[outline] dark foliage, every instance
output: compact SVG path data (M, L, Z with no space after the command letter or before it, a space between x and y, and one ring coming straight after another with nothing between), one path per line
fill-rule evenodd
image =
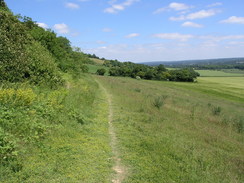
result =
M152 80L165 80L174 81L193 82L199 75L200 74L196 72L192 69L187 69L171 70L169 71L161 64L157 66L153 67L141 64L137 64L130 62L124 62L124 63L112 60L110 61L106 61L105 60L104 65L110 67L109 74L111 76L120 76L136 78L136 76L138 76L143 79Z
M96 73L99 75L104 75L106 72L107 71L103 68L99 69L97 69Z

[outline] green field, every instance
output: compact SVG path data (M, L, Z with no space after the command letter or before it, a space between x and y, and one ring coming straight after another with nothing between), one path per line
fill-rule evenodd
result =
M173 87L176 89L185 89L185 92L195 92L210 95L213 97L217 98L221 98L225 100L236 101L234 102L243 103L244 101L244 96L243 98L244 92L244 77L200 77L197 79L197 83L176 82L172 83L173 82L164 82L150 81L155 83L160 83L160 85L168 86L169 87Z
M224 70L194 70L199 73L201 77L242 77L244 76L244 72L240 70L235 69L231 70L227 70L228 69Z
M98 81L105 87L112 97L113 117L113 122L119 143L118 147L121 152L122 162L128 167L129 171L125 183L141 182L143 183L152 182L169 183L167 182L204 183L243 182L244 178L243 174L244 168L244 107L243 78L199 78L197 83L190 83L168 82L136 80L129 78L101 77L97 76Z

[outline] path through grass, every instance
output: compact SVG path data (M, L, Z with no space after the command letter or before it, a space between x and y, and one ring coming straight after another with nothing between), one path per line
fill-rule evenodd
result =
M111 96L103 86L102 84L101 84L97 81L99 83L100 87L103 91L106 94L109 107L109 113L108 118L109 128L110 140L110 144L112 149L113 155L114 165L113 170L114 170L116 174L112 177L112 182L115 183L120 183L126 178L128 171L127 173L127 168L121 163L120 154L120 153L117 147L118 145L116 134L113 123L113 113L112 102L112 98Z
M129 183L139 183L158 182L162 183L177 182L193 183L197 182L202 183L240 183L244 181L243 171L244 173L244 117L243 113L244 107L244 103L240 101L230 100L222 95L215 95L202 92L196 89L199 83L182 83L135 80L130 78L101 77L96 76L98 79L112 96L113 100L113 124L116 130L118 145L117 147L121 153L121 162L129 167L130 173L125 181ZM158 107L154 105L157 100L163 104ZM239 98L243 100L243 94L239 93ZM229 94L235 96L235 91ZM208 86L207 81L204 86ZM217 91L221 94L221 90Z

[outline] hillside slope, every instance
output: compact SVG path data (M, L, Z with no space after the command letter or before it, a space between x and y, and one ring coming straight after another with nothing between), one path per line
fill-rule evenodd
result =
M214 182L218 183L227 182L243 182L244 160L243 154L244 150L243 137L244 139L244 118L243 114L244 106L244 93L240 90L237 96L241 98L241 102L229 100L236 97L237 93L233 90L228 90L229 97L225 98L225 89L229 89L228 84L223 82L219 87L208 81L200 81L197 83L185 83L149 81L115 77L97 77L111 95L114 115L113 122L118 140L118 148L121 153L122 163L129 167L128 176L125 182L160 182L164 183L173 182L198 183ZM214 90L218 88L218 94L213 93L210 88L208 91L208 85ZM201 92L202 88L206 91Z

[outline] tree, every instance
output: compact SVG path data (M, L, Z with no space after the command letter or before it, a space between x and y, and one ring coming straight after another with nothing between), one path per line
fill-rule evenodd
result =
M103 68L99 69L97 69L96 73L99 75L104 75L106 72L107 71Z
M158 73L160 72L164 72L168 70L164 67L165 66L161 64L157 66L156 69Z
M9 10L4 0L0 0L0 8L6 10L8 10L9 12Z

